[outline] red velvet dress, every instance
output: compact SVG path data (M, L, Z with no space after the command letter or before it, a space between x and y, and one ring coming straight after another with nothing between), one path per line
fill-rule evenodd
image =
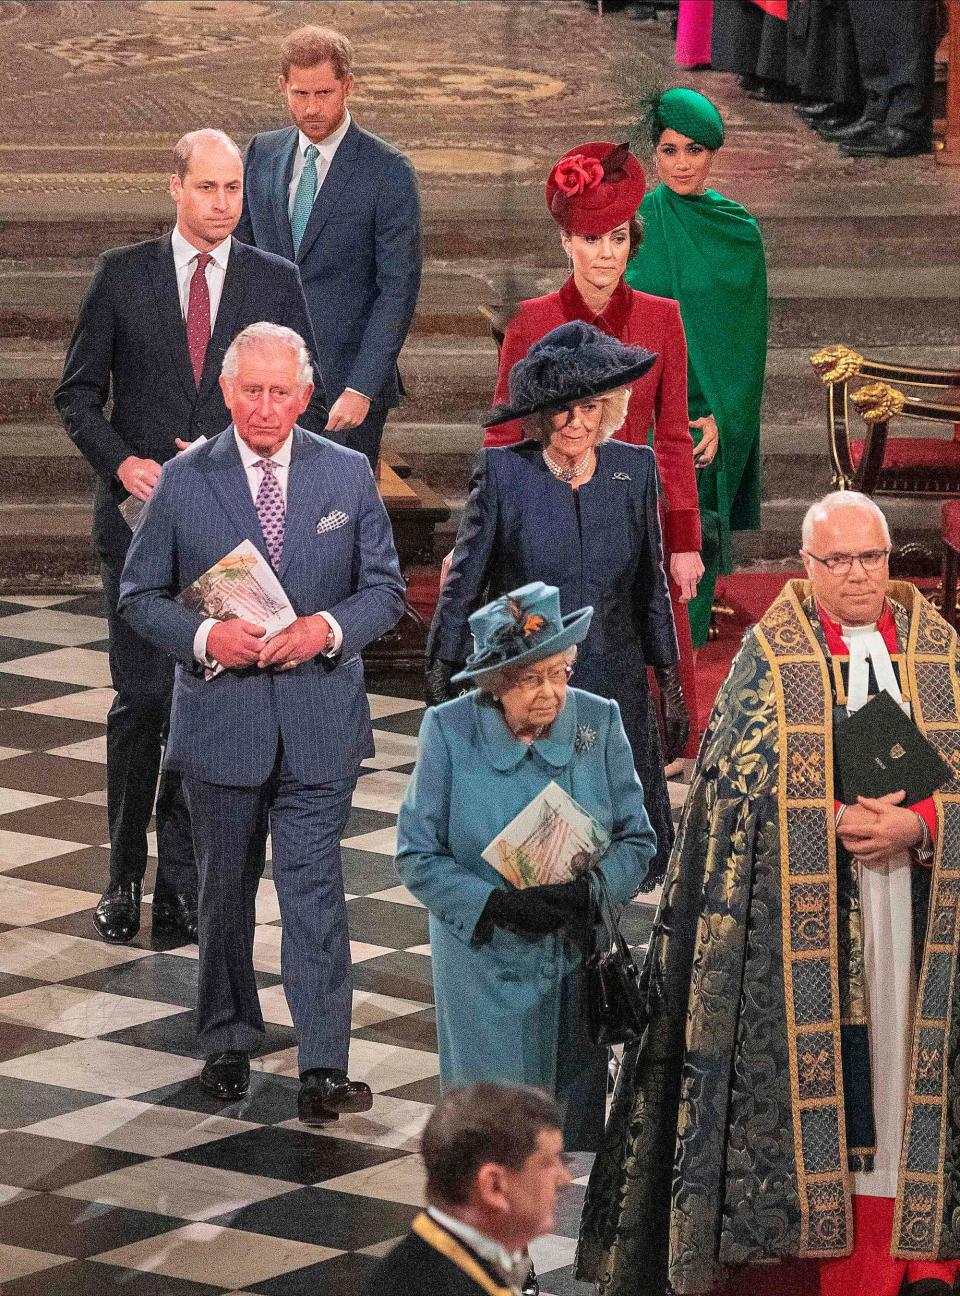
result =
M614 436L630 444L646 444L653 427L653 444L664 495L664 547L667 554L701 550L699 504L687 407L687 348L679 307L675 301L633 290L621 279L602 315L593 315L570 277L559 291L522 302L504 336L494 401L509 401L509 372L514 363L526 355L531 345L557 326L576 319L589 323L627 344L641 346L657 354L657 361L648 373L634 383L625 425ZM682 683L692 725L687 754L695 756L698 737L696 686L688 615L672 580L670 590L679 643ZM525 437L519 419L485 430L484 447L513 445Z

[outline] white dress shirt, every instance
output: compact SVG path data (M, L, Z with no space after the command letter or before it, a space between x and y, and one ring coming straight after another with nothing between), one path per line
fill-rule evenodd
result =
M171 242L177 280L181 312L186 319L191 279L197 268L198 249L188 242L176 226L172 233ZM210 304L210 330L212 334L222 293L224 280L230 254L231 240L230 236L208 252L212 259L206 266L206 275Z
M426 1212L443 1228L463 1242L482 1260L494 1266L510 1284L516 1291L529 1272L531 1259L525 1251L511 1253L499 1243L473 1227L431 1205Z
M316 159L317 179L317 193L319 193L337 151L351 124L351 116L348 110L341 125L326 138L318 142L311 141L303 131L299 131L298 146L296 151L288 194L288 215L291 219L297 188L305 166L305 151L311 144L319 151Z
M268 459L275 465L273 475L279 485L284 504L286 509L289 472L292 452L292 432L272 456L262 456L245 443L234 428L233 433L254 504L266 469L258 466L261 460ZM195 660L207 666L213 666L217 662L207 654L207 641L210 631L218 622L217 618L208 618L199 627L195 636L193 649ZM334 617L328 612L320 613L327 622L333 635L333 645L322 654L333 658L340 651L343 640L342 628Z

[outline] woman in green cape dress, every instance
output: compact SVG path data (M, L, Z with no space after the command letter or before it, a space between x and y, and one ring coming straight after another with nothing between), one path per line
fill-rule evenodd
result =
M764 248L757 222L745 208L705 185L716 151L724 141L724 123L714 103L696 91L675 87L654 98L647 116L660 184L644 198L639 210L644 224L644 241L627 268L626 279L636 289L678 300L688 345L688 403L695 443L705 571L695 598L688 604L694 647L706 643L718 573L732 571L731 531L760 529L760 413L767 345L767 293Z

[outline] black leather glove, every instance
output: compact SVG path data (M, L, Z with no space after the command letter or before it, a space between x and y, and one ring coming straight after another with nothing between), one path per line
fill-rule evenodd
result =
M490 924L524 934L546 934L557 930L567 924L569 913L562 905L542 895L547 887L532 887L525 889L508 889L498 888L492 892L481 915L477 928Z
M590 882L584 874L570 881L560 884L550 884L535 888L540 897L552 904L560 906L568 916L582 917L586 914L590 904L591 894Z
M428 706L434 706L458 696L460 691L458 687L451 684L451 677L461 669L461 664L444 660L438 657L428 662L425 671L425 698Z
M654 674L659 686L664 734L664 757L667 764L678 758L682 753L688 740L690 726L689 715L681 686L679 665L655 668Z

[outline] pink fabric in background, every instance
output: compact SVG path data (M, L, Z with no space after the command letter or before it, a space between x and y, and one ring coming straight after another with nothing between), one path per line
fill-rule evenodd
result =
M678 66L689 67L710 63L711 55L711 34L714 0L680 0L677 28L675 60Z

